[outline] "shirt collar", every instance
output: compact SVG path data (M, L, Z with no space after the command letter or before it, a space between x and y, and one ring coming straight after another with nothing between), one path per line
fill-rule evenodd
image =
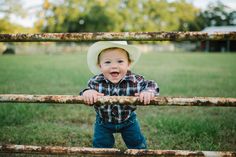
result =
M127 71L127 73L123 78L121 81L125 80L126 81L136 82L135 81L135 76L131 71Z

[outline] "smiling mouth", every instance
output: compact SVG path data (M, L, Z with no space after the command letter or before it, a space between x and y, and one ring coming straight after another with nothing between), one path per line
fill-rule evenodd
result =
M112 72L109 74L113 77L117 77L119 74L119 72Z

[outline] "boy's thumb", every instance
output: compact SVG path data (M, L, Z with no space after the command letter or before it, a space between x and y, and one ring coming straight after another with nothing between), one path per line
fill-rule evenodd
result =
M139 96L139 93L135 93L135 96Z
M104 94L103 93L99 93L96 95L100 96L104 96Z

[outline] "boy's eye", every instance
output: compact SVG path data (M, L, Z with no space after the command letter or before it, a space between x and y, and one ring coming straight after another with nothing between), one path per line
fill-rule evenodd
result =
M125 61L121 60L118 60L118 63L123 63Z
M110 64L112 62L108 61L103 62L106 64Z

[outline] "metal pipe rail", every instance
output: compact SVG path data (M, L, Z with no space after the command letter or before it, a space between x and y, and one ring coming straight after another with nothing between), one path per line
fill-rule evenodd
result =
M73 42L79 41L112 40L117 40L138 41L190 41L213 40L236 40L236 32L217 32L209 34L204 32L97 32L91 33L87 32L87 33L83 32L85 33L49 33L27 34L0 34L0 42L68 42L75 41Z
M108 149L104 148L100 148L78 147L72 147L50 146L42 146L22 145L0 145L0 154L3 153L14 153L35 154L39 154L60 155L75 155L102 156L121 156L125 157L132 156L169 156L176 156L199 157L234 157L236 156L236 152L232 151L200 151L178 150L154 150L148 149L146 150L130 149L123 151L113 148Z
M236 107L236 98L231 98L209 97L167 97L159 96L154 98L155 99L151 101L150 105L163 106L209 106ZM84 104L86 105L84 101L82 96L70 95L32 95L12 94L0 94L0 103L8 102L15 103L57 103L78 104ZM107 104L111 104L118 103L126 105L144 105L144 104L140 102L138 97L126 96L102 96L104 97L99 97L97 102L93 105L100 105L105 103Z

